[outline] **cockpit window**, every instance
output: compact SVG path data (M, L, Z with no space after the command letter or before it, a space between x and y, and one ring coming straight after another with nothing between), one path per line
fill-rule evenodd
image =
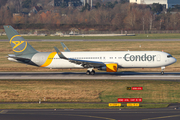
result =
M168 58L172 57L172 55L167 55L167 59Z

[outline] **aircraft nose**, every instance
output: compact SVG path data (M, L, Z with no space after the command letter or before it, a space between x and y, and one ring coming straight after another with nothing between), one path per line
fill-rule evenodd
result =
M173 58L172 62L175 63L177 61L176 58L173 57Z

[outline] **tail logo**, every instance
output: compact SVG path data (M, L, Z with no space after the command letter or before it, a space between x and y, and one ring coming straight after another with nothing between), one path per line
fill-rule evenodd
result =
M12 37L10 41L11 44L13 48L14 53L15 52L22 52L26 49L27 45L27 42L25 41L19 41L18 38L22 36L19 35L16 35Z
M58 55L61 55L61 52L58 52Z

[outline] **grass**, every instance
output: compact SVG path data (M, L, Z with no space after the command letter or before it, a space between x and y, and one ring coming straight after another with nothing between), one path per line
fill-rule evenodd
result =
M56 80L0 80L0 102L36 102L34 103L10 104L0 104L0 109L107 109L130 108L160 108L167 107L169 103L176 103L180 101L180 97L179 93L180 83L173 81L127 81L123 80L119 81L101 80L60 80L62 81ZM117 98L141 98L144 100L140 103L140 107L127 107L125 103L120 107L108 107L108 103L117 103ZM137 86L143 87L143 90L139 91L127 90L126 87L132 87ZM44 102L65 102L67 103L43 103ZM38 104L39 99L41 99L42 104Z
M178 39L180 38L180 34L136 34L136 36L96 36L88 37L74 36L68 37L52 36L24 36L25 39L65 39L63 40L72 39ZM7 39L7 36L0 36L0 39Z
M126 104L124 104L120 107L109 107L107 103L101 104L96 104L90 103L92 104L86 103L88 104L82 103L65 103L51 104L41 103L43 104L34 103L28 104L30 103L24 103L22 104L0 104L0 108L3 109L117 109L122 108L120 109L133 108L164 108L168 106L168 104L140 104L140 107L127 107Z
M2 81L1 79L0 84L0 102L38 102L40 98L42 101L53 102L93 102L102 103L117 102L117 98L143 98L143 103L174 103L180 101L180 97L179 92L180 84L179 82L169 81L121 81L99 80L86 80L82 81L78 80L63 80L59 81L55 80L42 80L38 81L34 80L8 80ZM135 86L139 86L144 88L140 91L126 90L127 87L132 87Z
M176 72L180 71L180 49L179 51L180 42L178 41L151 41L136 41L132 42L128 41L120 42L116 41L96 42L90 41L92 42L64 42L68 48L72 51L129 51L127 50L134 51L160 51L164 50L164 51L169 53L174 56L177 60L178 61L174 64L169 66L164 70L167 71ZM0 71L41 71L64 72L87 71L82 69L80 70L71 70L71 71L67 69L61 70L63 69L48 69L36 67L19 63L12 62L7 60L6 56L8 56L8 54L14 54L10 45L9 42L1 42L0 45ZM62 51L63 51L60 42L29 42L35 49L41 52L50 52L55 51L53 47L56 46ZM161 71L161 69L159 68L147 68L143 69L119 69L119 71Z

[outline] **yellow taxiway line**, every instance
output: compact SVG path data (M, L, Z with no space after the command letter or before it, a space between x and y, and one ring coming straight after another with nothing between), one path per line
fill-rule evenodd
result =
M159 119L168 118L179 117L180 115L171 115L169 116L165 116L152 118L142 119L144 120L148 120Z

